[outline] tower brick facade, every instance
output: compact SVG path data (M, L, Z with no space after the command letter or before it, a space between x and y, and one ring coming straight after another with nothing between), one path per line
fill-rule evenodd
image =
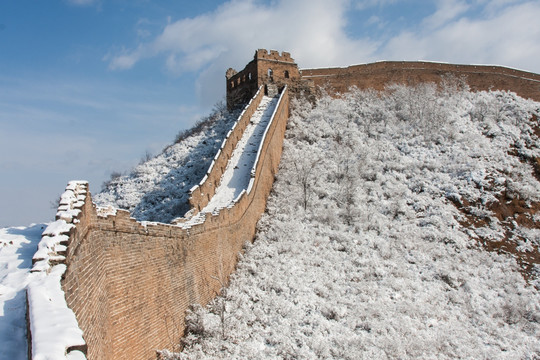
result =
M245 103L251 99L261 85L276 87L279 89L286 85L290 85L295 81L300 79L300 73L297 65L288 52L282 52L281 55L278 51L272 50L268 51L264 49L260 49L255 52L254 59L246 65L244 69L239 72L231 68L226 71L227 89L227 105L229 109Z

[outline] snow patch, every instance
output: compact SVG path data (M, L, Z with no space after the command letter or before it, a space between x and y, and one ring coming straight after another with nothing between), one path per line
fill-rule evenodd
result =
M61 287L61 279L66 270L65 259L66 246L69 239L69 235L77 221L76 217L81 213L87 195L88 183L84 181L71 181L61 197L57 219L44 230L36 252L33 257L34 264L27 290L28 313L32 343L32 354L33 360L59 359L85 359L84 355L79 351L73 351L67 354L68 349L76 347L84 347L85 343L74 313L69 309L65 300L65 295Z
M30 280L30 269L32 265L32 256L39 241L46 224L38 224L27 227L4 228L0 230L0 350L0 360L27 360L26 316L26 288Z
M41 360L71 358L66 356L66 351L69 347L78 346L84 346L85 342L82 336L83 332L79 327L74 312L66 305L65 295L61 288L61 278L67 267L62 264L51 268L49 272L32 273L30 283L27 290L28 298L29 319L32 339L32 348L33 360ZM77 354L78 358L82 359L86 358Z

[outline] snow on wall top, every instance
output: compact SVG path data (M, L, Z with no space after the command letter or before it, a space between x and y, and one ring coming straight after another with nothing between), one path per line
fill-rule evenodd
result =
M208 169L205 176L201 180L198 185L193 186L190 190L190 195L199 187L203 185L206 180L213 169L214 165L221 153L221 152L225 147L227 142L230 141L230 137L234 130L237 126L239 122L245 114L247 108L252 104L254 100L259 94L263 89L262 85L257 92L244 108L231 128L228 132L222 143L220 148L214 157L213 160Z
M262 152L262 148L268 133L268 129L270 128L275 117L277 111L280 107L281 101L282 103L283 96L280 96L277 101L274 107L268 123L263 133L257 150L257 154L251 170L251 179L247 189L248 194L251 191L254 181L253 181L256 173L256 169ZM281 93L284 94L288 87L289 86L285 86Z
M86 359L84 353L78 350L87 348L83 337L83 333L72 310L68 308L61 285L61 278L66 270L65 259L65 254L70 233L78 222L77 217L81 212L87 195L88 183L84 181L71 181L62 195L56 216L57 220L49 225L44 231L37 251L34 255L31 279L27 289L28 309L32 355L32 360L65 359Z
M257 109L250 118L250 122L238 142L228 162L215 193L205 207L194 216L175 220L176 224L184 228L188 228L204 222L208 214L217 215L221 209L233 207L245 194L250 192L254 182L255 172L257 164L268 129L272 123L282 99L287 89L285 88L279 97L271 98L264 95ZM192 192L197 190L207 179L220 153L218 153L207 173L199 185L193 188ZM246 110L264 87L261 87L257 93L246 107ZM232 134L229 133L222 146L222 150ZM238 120L245 114L244 109ZM233 129L237 126L238 121L233 125Z

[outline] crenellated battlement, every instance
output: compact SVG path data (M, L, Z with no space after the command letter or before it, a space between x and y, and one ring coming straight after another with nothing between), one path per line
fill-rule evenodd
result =
M265 60L289 63L296 65L289 52L282 51L281 55L278 51L274 50L267 51L266 49L259 49L256 51L255 58L257 60Z

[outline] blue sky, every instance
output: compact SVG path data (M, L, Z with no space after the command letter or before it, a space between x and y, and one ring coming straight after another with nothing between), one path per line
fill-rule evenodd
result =
M540 73L540 2L511 0L448 0L426 1L408 0L277 0L267 1L243 0L221 1L73 0L2 0L0 4L0 226L19 225L52 220L54 213L51 205L71 179L89 179L92 192L96 193L112 171L128 172L147 151L155 154L172 141L178 132L190 126L225 95L224 74L228 66L240 69L251 60L257 47L289 51L301 67L343 66L380 60L427 60L457 63L498 64Z

